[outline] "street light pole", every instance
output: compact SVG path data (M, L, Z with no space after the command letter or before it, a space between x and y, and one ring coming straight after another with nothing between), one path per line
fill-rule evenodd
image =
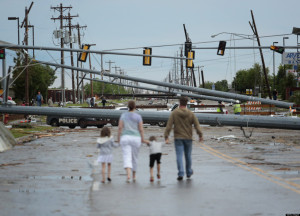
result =
M284 77L286 72L285 69L285 64L283 62L283 54L282 56L282 62L284 70ZM289 37L283 37L283 47L285 47L285 39L289 39Z
M275 53L273 50L273 92L275 88ZM273 42L273 46L278 43L279 42Z
M18 21L17 26L18 24L17 28L18 26L18 45L20 45L20 40L19 27L20 27L19 22L19 17L8 17L8 20L17 20Z
M294 27L293 28L292 34L298 35L297 36L297 87L299 87L299 77L298 62L298 44L299 46L298 41L298 37L300 34L300 28Z

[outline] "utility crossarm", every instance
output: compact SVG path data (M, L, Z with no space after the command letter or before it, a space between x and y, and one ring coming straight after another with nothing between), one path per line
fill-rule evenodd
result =
M147 56L145 57L149 56L155 58L163 58L176 59L180 59L185 60L190 58L180 57L167 56L151 55L139 54L131 53L113 52L106 51L88 50L79 49L61 48L52 47L34 46L15 45L9 45L2 43L0 43L0 48L13 49L13 50L18 49L28 49L39 50L58 51L80 52L93 53L99 54L114 55L135 56L142 56L140 57Z
M94 74L117 78L130 80L155 85L178 89L195 92L205 95L215 96L217 97L235 99L233 100L248 101L259 101L264 104L266 104L275 105L276 107L287 108L293 107L293 105L295 104L286 102L255 97L226 92L195 87L188 86L177 84L168 83L157 81L146 79L115 74L111 74L106 72L102 72L88 69L80 68L69 66L53 63L35 60L35 62L42 64L51 65L57 67L62 67L76 70Z
M260 46L262 47L256 46L243 46L239 47L237 46L235 47L226 47L226 49L261 49L259 48L264 49L270 49L270 46ZM218 47L192 47L192 49L216 49L217 51ZM285 49L300 49L300 46L279 46L282 47Z
M201 124L212 125L221 125L230 126L247 127L270 128L300 130L300 120L299 118L259 116L243 116L228 114L229 115L219 114L207 114L195 113L196 116ZM95 118L112 119L119 119L120 115L125 111L118 110L98 109L75 109L71 108L49 107L16 106L0 105L0 113L15 114L22 114L45 115L57 115L67 117L84 117L88 118L91 117ZM142 117L144 121L153 121L155 118L155 121L167 121L171 112L147 111L137 111Z
M108 84L112 84L129 87L133 88L137 88L142 89L153 91L167 93L173 94L175 96L185 96L193 98L198 98L206 100L217 101L221 101L231 103L235 103L235 100L231 99L216 97L203 95L195 94L184 92L180 92L172 90L169 91L167 90L157 88L153 88L141 86L137 86L126 84L120 83L116 83L97 79L85 78L84 79L93 81L100 82Z

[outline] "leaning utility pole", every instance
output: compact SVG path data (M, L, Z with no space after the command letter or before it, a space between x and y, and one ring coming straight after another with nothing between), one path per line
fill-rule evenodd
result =
M25 54L25 62L26 70L25 87L25 96L26 104L29 105L29 78L28 61L28 49L25 49L26 53ZM25 7L25 16L21 26L21 28L23 28L23 25L25 29L25 35L23 45L25 41L25 45L28 46L28 15L32 7L33 3L33 1L27 11L27 7ZM24 25L25 24L25 27Z
M71 7L63 7L62 2L59 7L51 7L51 9L59 11L60 15L60 16L56 18L52 17L51 19L55 21L55 20L59 19L60 21L61 39L60 37L61 43L61 48L64 48L64 40L62 36L63 34L63 21L64 19L68 19L68 17L64 17L63 14L64 11L73 7L69 6ZM61 101L65 107L65 101L66 103L65 96L65 79L64 70L62 67L61 72L61 84L62 94ZM61 51L61 64L64 65L64 51Z
M264 74L266 82L268 92L270 100L271 99L272 99L270 88L267 75L264 59L263 55L262 50L263 49L259 48L261 57L263 69ZM251 27L253 32L256 36L258 44L259 47L261 47L260 41L256 26L254 18L253 12L251 9L252 23L249 21L249 23Z

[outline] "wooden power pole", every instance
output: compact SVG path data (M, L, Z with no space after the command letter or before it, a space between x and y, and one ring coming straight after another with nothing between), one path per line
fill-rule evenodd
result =
M267 75L264 59L262 49L260 48L259 49L262 62L263 70L266 82L268 94L269 94L269 98L272 99L270 88ZM260 46L261 47L260 41L256 26L254 17L253 12L251 9L252 23L250 21L249 23L251 27L253 32L256 36L259 48Z
M27 105L30 105L29 100L29 78L28 61L28 49L25 49L26 53L25 54L25 63L26 67L25 84L25 100ZM28 26L29 28L28 21L28 15L33 5L33 2L32 2L28 10L26 6L25 9L25 16L23 21L21 25L21 28L25 27L25 34L24 41L26 46L28 46Z
M51 9L59 11L60 15L61 16L54 18L55 17L50 18L55 21L56 20L60 20L60 26L61 36L60 40L61 48L64 48L63 28L63 20L68 19L70 19L66 16L63 16L63 12L68 9L69 9L73 8L71 6L67 7L63 7L62 2L59 7L51 7ZM65 96L65 81L64 68L62 68L61 71L61 86L62 92L61 101L65 107L65 101L66 103ZM64 65L64 51L61 51L61 64Z

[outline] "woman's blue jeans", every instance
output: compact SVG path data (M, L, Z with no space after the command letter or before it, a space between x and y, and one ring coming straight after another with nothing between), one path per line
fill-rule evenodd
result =
M189 176L193 174L192 165L192 160L191 156L192 150L192 140L184 139L175 139L175 143L176 155L178 172L178 176L184 176L183 153L185 157L186 172L187 176Z

